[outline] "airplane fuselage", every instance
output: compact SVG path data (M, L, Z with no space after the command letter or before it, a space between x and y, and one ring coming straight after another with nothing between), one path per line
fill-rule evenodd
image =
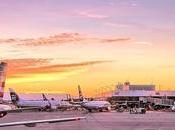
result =
M39 100L19 100L16 105L19 107L39 107L43 108L51 106L49 105L51 104L47 101Z
M11 106L2 104L0 104L0 110L7 110L12 109Z
M88 101L86 102L85 102L81 105L84 107L89 110L101 110L99 111L105 110L109 111L111 108L111 104L109 102L105 101Z
M11 110L12 108L11 106L8 105L0 104L0 110L1 112L0 112L0 118L4 117L5 115L7 115L7 112L5 112L6 110ZM5 110L5 111L4 111Z

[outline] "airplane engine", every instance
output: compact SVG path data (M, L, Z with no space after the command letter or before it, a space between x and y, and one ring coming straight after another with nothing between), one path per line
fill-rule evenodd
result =
M0 112L0 118L1 118L7 115L7 112Z
M30 124L25 124L26 127L36 127L36 123L28 123Z
M111 107L110 106L106 108L108 109L106 110L111 111Z
M56 110L57 108L57 106L51 106L51 109Z

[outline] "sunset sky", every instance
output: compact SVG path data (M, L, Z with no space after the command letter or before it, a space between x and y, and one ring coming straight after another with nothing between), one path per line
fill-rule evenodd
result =
M99 88L112 88L119 82L123 82L127 80L134 84L148 84L153 83L157 85L157 89L168 90L175 90L175 2L174 0L1 0L0 7L0 60L8 62L8 69L6 87L6 91L10 86L19 92L64 92L77 95L77 85L80 84L86 96L94 96L97 92L101 92Z

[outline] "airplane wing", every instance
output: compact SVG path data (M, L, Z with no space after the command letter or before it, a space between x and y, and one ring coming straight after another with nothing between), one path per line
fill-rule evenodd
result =
M62 122L77 121L83 119L85 119L85 117L73 117L69 118L63 118L53 119L41 120L37 120L25 121L17 122L3 123L0 124L0 127L5 127L14 126L23 125L29 127L34 127L37 125L35 124L42 123L57 123Z

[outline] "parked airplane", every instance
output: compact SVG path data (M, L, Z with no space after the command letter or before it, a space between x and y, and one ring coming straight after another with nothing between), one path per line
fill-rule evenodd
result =
M73 105L66 101L58 100L53 99L55 98L49 99L43 94L42 95L43 99L39 100L27 100L21 99L17 93L11 88L9 88L11 99L12 103L18 107L39 107L43 109L44 110L52 110L61 109L65 109L73 107Z
M80 103L80 105L86 109L90 112L92 112L92 110L104 111L102 110L110 111L111 109L111 104L107 101L99 101L93 100L95 101L89 101L85 99L84 98L80 87L78 84L78 88Z
M83 119L85 119L85 117L72 117L68 118L63 118L53 119L39 120L34 120L28 121L16 122L4 123L0 124L0 127L4 127L15 126L23 125L29 127L34 127L37 125L35 124L42 123L55 123L64 122L77 121Z
M49 110L53 107L51 103L47 100L27 100L21 99L15 91L11 88L9 88L11 100L13 104L20 108L29 107L38 107L44 110ZM56 105L55 103L54 105Z
M64 110L74 107L74 106L67 101L61 100L56 100L53 98L49 99L44 95L46 94L42 94L43 98L44 101L48 101L49 102L53 109L59 109Z

